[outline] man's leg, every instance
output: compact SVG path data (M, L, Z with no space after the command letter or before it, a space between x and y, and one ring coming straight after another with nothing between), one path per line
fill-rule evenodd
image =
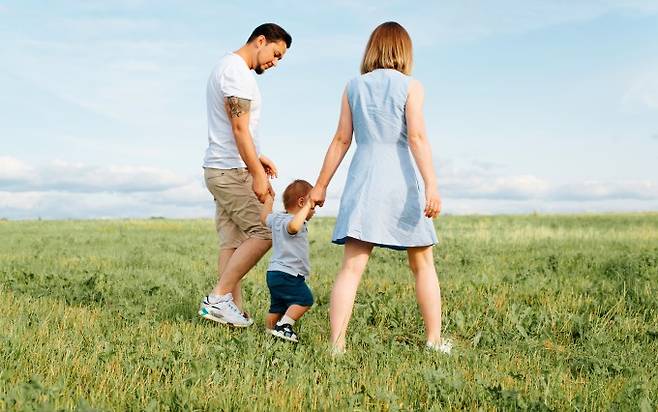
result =
M233 291L239 284L240 281L252 267L256 265L259 261L271 247L271 240L258 239L252 237L245 241L233 252L220 275L219 281L213 289L211 293L214 295L224 295Z
M225 249L220 249L218 256L218 271L217 282L218 282L228 263L236 248L229 248ZM242 299L241 286L239 281L232 291L234 301L238 307L242 310Z
M220 250L218 260L218 282L227 265L229 260L235 251L237 249L231 248L233 249L224 249ZM242 310L242 300L241 281L239 281L233 289L231 293L236 306Z
M243 319L230 315L231 311L238 310L242 313L242 295L240 285L240 281L253 266L258 262L271 246L271 231L260 222L260 212L262 207L251 188L251 177L246 169L229 169L217 171L208 171L207 185L216 201L217 209L216 221L220 242L220 251L218 259L218 280L210 294L217 297L224 296L217 301L224 302L228 312L222 313L220 317L231 318L242 326L249 317L242 314ZM230 292L233 299L226 299Z
M198 313L203 317L210 320L239 327L249 327L253 322L235 302L231 292L237 289L238 293L235 297L241 300L240 279L253 267L269 248L272 240L264 240L250 237L235 249L221 249L219 260L220 278L208 297L204 299Z
M233 300L236 305L240 310L240 311L244 312L244 310L242 306L242 298L241 281L238 281L236 285L232 290L231 293L233 297ZM245 311L244 315L248 317Z

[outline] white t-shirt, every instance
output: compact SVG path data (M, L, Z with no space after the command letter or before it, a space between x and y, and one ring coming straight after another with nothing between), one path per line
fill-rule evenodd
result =
M249 117L249 128L258 154L260 154L260 146L258 141L257 130L260 115L261 97L255 77L243 59L235 53L231 53L224 56L213 69L207 84L207 90L208 146L204 160L204 167L221 169L240 168L246 167L238 151L230 122L226 112L224 98L232 96L247 99L251 101Z

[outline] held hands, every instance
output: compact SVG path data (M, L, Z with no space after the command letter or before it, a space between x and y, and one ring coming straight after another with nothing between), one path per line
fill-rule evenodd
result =
M274 197L275 193L268 179L272 179L278 177L278 171L273 161L262 154L259 159L265 173L265 175L254 176L253 181L252 188L256 196L261 203L265 203L268 194Z
M266 175L255 175L253 179L252 189L259 201L259 202L264 203L266 200L268 195L274 197L275 193Z
M303 209L305 209L307 211L315 208L316 204L310 196L308 196L304 204Z
M322 207L324 203L326 196L326 188L316 185L311 191L309 195L309 199L312 203L313 207L317 206Z
M273 161L262 154L259 158L259 160L264 169L267 176L271 179L278 177L278 171Z
M436 218L440 213L442 204L440 196L437 188L434 185L430 187L426 187L425 194L426 198L426 202L424 211L424 215L429 218Z

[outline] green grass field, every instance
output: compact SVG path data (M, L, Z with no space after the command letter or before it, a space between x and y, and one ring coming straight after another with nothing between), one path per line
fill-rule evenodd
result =
M0 221L0 410L339 410L516 409L551 410L657 410L658 396L658 213L556 216L441 217L436 223L441 244L434 249L444 300L444 329L457 343L452 357L423 351L423 330L405 254L376 248L360 288L348 337L348 354L335 360L328 355L328 296L343 250L329 243L332 219L315 219L310 223L312 276L309 283L316 297L316 306L301 320L301 343L295 346L266 335L262 324L269 298L264 279L267 258L248 274L243 284L248 308L258 323L247 329L230 329L197 317L198 302L215 281L216 239L211 220Z

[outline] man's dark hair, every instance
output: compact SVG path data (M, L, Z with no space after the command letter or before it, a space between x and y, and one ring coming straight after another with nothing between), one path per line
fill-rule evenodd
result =
M259 36L262 35L266 38L267 42L274 42L283 41L286 43L286 47L290 49L291 45L292 39L289 33L285 31L282 27L274 23L265 23L255 28L250 36L247 41L247 43L251 42Z

